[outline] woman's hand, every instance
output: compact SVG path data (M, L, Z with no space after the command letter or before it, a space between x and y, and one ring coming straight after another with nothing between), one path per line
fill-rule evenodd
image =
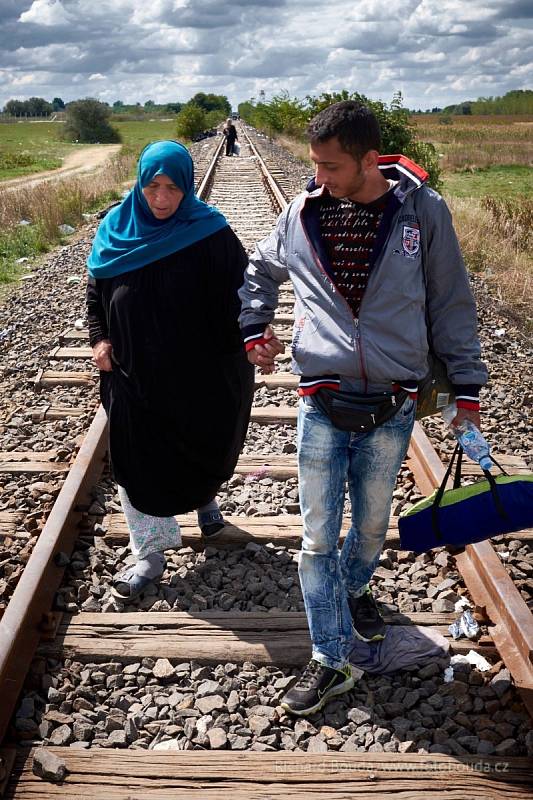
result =
M93 353L93 358L98 368L102 371L112 371L113 368L111 359L112 347L111 340L100 340L92 349Z

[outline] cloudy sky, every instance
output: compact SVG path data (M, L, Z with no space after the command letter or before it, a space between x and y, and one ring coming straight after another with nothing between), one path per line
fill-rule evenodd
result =
M0 0L0 107L10 98L59 97L66 101L91 95L107 102L185 101L198 91L226 94L234 105L263 91L268 98L284 89L296 97L344 88L389 102L395 91L401 91L408 108L427 108L533 86L532 0L311 0L43 0Z

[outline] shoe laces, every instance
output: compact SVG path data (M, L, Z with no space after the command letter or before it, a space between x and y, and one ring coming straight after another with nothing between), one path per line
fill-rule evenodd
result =
M309 689L314 683L316 678L325 667L313 658L308 664L297 683L299 688L304 689Z

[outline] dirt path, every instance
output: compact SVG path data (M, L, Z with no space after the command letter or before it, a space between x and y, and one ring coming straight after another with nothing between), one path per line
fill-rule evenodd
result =
M61 167L53 170L36 173L0 182L0 189L29 188L40 183L91 171L102 165L105 161L120 150L121 145L97 145L81 148L70 153L65 158Z

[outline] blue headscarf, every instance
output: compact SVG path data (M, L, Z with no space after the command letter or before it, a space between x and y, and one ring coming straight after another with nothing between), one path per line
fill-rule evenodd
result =
M106 278L132 271L189 246L223 228L228 224L225 218L219 211L200 200L194 193L193 162L188 150L181 144L171 141L162 141L151 144L144 148L139 159L136 183L124 200L107 214L98 228L87 263L90 275L95 278ZM185 194L176 212L168 219L158 220L152 213L142 191L156 175L166 174Z

